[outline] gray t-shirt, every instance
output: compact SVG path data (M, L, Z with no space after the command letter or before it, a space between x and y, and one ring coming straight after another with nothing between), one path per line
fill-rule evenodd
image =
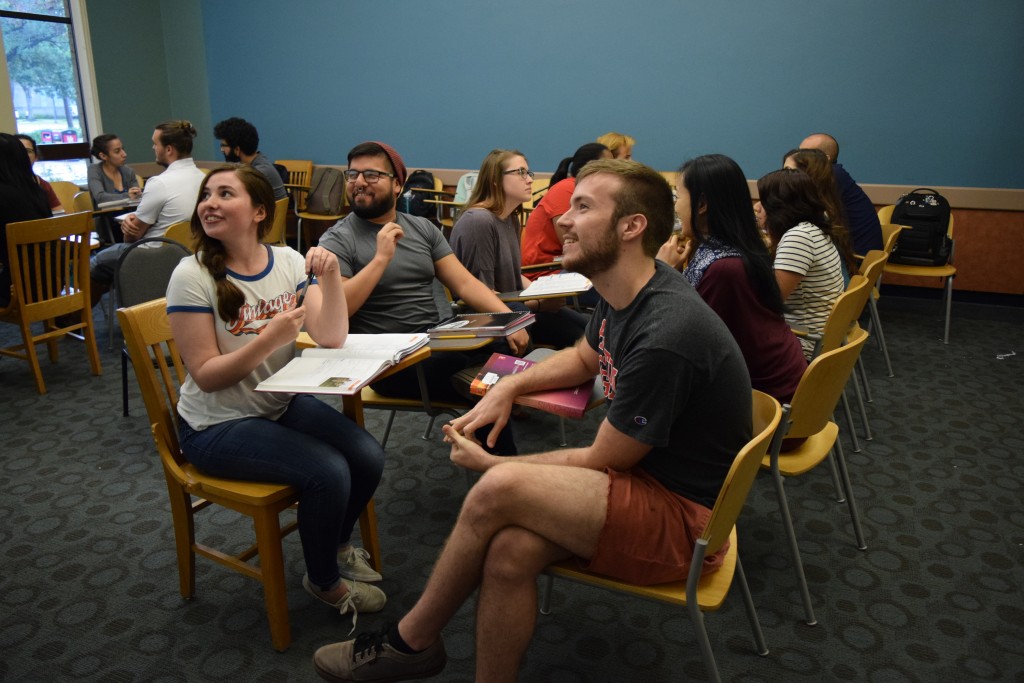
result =
M519 218L514 214L502 220L488 209L474 208L463 212L452 230L451 245L457 258L473 275L491 289L501 292L506 292L521 289L521 252L519 238Z
M397 242L395 254L366 302L350 319L350 330L354 333L386 333L422 331L440 320L432 289L435 276L435 262L451 254L452 250L438 228L426 219L398 212L396 220L405 235ZM350 278L360 272L376 255L376 236L382 226L350 214L333 226L320 238L319 245L338 255L342 277Z
M727 327L682 275L658 261L656 273L624 310L614 310L602 298L587 327L586 340L597 353L605 397L609 403L607 419L618 431L653 447L638 465L673 493L712 508L737 452L751 439L752 421L751 383L743 356Z
M287 192L280 175L269 158L261 152L257 152L256 157L251 161L251 166L262 174L270 183L273 189L275 200L279 200L287 197Z

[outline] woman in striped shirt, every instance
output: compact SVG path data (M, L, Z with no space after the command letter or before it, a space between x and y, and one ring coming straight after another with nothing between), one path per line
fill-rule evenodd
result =
M832 225L810 177L805 172L782 168L759 179L757 186L774 255L774 268L777 281L786 305L786 318L790 325L803 327L813 334L821 334L834 303L844 290L840 252L832 235ZM814 342L801 337L805 357L811 358Z

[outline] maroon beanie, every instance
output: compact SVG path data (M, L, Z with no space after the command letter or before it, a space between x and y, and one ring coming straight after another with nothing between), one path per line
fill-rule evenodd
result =
M407 170L402 158L395 149L385 143L377 141L370 141L370 143L380 146L393 166L396 175L396 179L400 185L404 186L407 178Z

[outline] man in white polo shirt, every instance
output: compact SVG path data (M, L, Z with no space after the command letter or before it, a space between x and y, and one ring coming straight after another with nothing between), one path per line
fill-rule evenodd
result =
M94 306L111 285L118 258L130 243L146 238L163 236L169 225L184 220L189 220L196 206L199 188L205 174L196 166L191 156L196 130L188 120L167 121L156 126L152 139L156 162L166 168L165 172L147 180L138 209L122 221L121 226L125 242L112 245L96 254L91 260L92 300Z

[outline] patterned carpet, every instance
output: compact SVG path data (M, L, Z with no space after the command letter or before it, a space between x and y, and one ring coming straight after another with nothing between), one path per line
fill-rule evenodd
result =
M1024 309L956 303L950 345L943 346L938 301L884 297L880 307L897 377L885 378L880 352L870 344L864 351L875 399L869 410L875 436L859 454L846 450L870 548L856 550L845 504L834 503L831 480L824 466L786 484L819 622L814 628L804 623L770 480L762 473L740 521L740 547L771 654L757 658L737 594L706 622L724 679L735 681L1024 681L1024 474L1021 388L1024 378ZM259 584L200 560L195 600L180 599L165 485L137 391L132 387L132 417L121 418L118 355L105 352L103 377L90 376L81 343L64 340L58 365L43 365L50 394L38 397L25 362L0 359L3 454L0 458L0 649L0 678L5 681L314 681L310 656L317 646L345 637L350 622L308 598L301 588L302 563L296 535L285 541L293 645L282 655L270 647ZM674 608L556 581L552 615L541 616L519 680L559 682L704 680L705 672L686 614ZM420 440L425 417L400 414L389 444L387 470L377 496L388 605L382 615L361 615L359 627L375 627L415 602L467 489L435 430L430 441ZM450 664L437 681L470 681L473 675L472 605L465 606L445 632ZM534 411L514 425L523 451L557 446L557 420ZM198 536L219 543L247 544L247 531L230 512L208 514ZM587 443L601 415L568 424L570 444ZM382 434L383 414L369 412L368 428ZM16 329L0 326L0 343L13 343ZM107 335L101 318L97 336Z

